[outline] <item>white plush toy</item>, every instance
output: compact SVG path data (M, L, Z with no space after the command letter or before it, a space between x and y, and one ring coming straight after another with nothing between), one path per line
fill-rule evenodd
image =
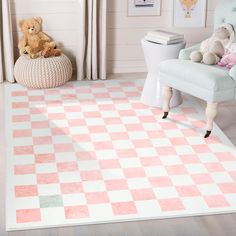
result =
M235 33L234 32L233 26L229 24L223 24L218 28L216 29L211 37L207 39L202 42L200 47L200 51L195 51L191 53L190 58L192 61L197 62L202 62L205 64L209 65L213 65L217 64L226 52L227 52L234 40Z

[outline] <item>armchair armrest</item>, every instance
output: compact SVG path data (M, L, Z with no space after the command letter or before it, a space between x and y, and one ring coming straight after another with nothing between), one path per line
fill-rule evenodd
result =
M190 60L190 55L192 52L200 49L200 44L196 44L198 45L195 45L191 47L184 49L181 50L179 54L179 59L186 60Z
M230 69L229 74L236 83L236 65L235 65Z

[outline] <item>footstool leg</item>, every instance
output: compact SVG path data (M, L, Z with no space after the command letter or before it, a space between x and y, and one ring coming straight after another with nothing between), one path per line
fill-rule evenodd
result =
M166 119L168 116L170 109L170 101L173 94L173 91L171 87L167 86L163 86L163 108L164 114L163 119Z
M206 109L207 123L207 129L206 133L204 137L207 138L209 137L213 129L213 124L215 116L216 118L217 112L218 103L210 102L208 102L207 105Z

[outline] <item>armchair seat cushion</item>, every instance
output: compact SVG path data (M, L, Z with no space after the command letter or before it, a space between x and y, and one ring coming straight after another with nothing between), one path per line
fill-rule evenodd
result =
M210 66L198 63L195 63L189 60L174 59L165 61L160 64L160 80L162 84L167 85L171 87L182 91L210 102L217 102L231 100L235 98L235 94L236 84L229 74L229 70L227 69L216 66Z

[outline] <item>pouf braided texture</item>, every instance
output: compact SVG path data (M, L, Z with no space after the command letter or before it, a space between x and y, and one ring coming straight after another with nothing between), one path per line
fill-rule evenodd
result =
M48 88L52 88L60 86L64 84L71 79L72 75L72 65L70 59L66 55L62 54L62 55L58 57L54 57L46 58L40 57L36 59L30 59L29 56L25 55L20 56L16 62L14 68L14 75L17 82L22 85L31 88L43 89Z

